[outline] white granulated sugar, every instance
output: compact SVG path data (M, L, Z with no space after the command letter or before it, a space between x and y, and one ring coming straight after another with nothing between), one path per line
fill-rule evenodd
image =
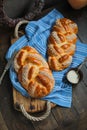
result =
M67 78L69 82L74 83L78 83L79 79L79 76L77 72L73 70L69 71L67 74Z

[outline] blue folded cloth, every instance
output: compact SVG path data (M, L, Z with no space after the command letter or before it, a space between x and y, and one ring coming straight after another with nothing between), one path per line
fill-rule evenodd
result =
M6 59L8 60L11 56L14 51L17 50L21 49L24 46L28 45L33 47L47 60L46 54L47 48L47 40L50 34L50 32L54 23L56 19L62 18L63 16L60 12L55 9L52 10L52 11L42 18L40 20L36 21L32 21L26 26L25 31L25 35L20 38L10 47L6 55ZM43 98L41 99L44 100L49 100L49 101L61 106L66 107L71 107L72 99L72 85L67 82L64 77L65 74L69 69L70 68L78 66L84 59L87 55L87 45L82 43L78 40L76 44L76 51L74 56L73 57L73 61L71 65L66 69L62 71L58 72L52 72L55 80L55 85L53 90L50 94ZM22 87L18 81L17 76L15 72L13 67L11 65L10 72L10 77L12 84L23 96L27 96L28 97L29 95L26 90Z

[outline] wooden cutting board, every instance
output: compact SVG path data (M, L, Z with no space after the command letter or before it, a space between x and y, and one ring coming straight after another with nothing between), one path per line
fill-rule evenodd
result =
M46 109L46 101L40 100L39 99L27 98L21 95L17 90L13 88L13 94L14 108L19 111L20 111L20 107L19 107L22 103L24 107L27 112L32 112L30 113L43 111ZM52 103L51 102L51 107L54 107L56 105Z
M31 98L27 98L23 96L13 87L13 98L14 108L19 111L20 111L20 106L19 108L20 104L24 104L23 105L26 111L30 113L44 111L46 108L46 103L48 102L43 100ZM18 38L11 38L11 44L13 44L17 39ZM51 108L52 108L57 105L54 105L56 104L51 103Z

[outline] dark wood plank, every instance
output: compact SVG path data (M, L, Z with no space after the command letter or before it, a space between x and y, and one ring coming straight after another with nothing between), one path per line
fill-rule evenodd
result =
M83 74L83 78L82 79L85 85L86 86L87 86L87 70L86 65L87 63L86 63L82 66L81 70ZM87 89L86 87L85 90L86 89ZM87 90L86 91L87 93Z
M33 122L33 123L35 130L47 130L45 129L52 130L56 130L57 128L57 130L61 128L59 127L57 122L54 117L52 113L45 119L45 120L37 122Z
M9 73L7 72L3 80L1 85L0 86L0 109L1 113L6 125L9 130L27 130L29 129L34 130L33 126L31 121L27 120L20 112L14 110L13 103L12 87L9 77ZM10 39L12 31L12 30L2 27L0 29L0 39L1 37L0 42L0 75L1 75L4 69L6 63L5 56L8 49L10 45ZM0 128L1 130L1 125Z
M77 121L78 125L78 130L87 130L87 113L84 114L86 115L85 118L79 118L78 123Z
M53 108L51 113L48 118L42 121L38 122L32 122L28 120L19 112L15 110L14 109L13 105L12 86L9 78L9 74L7 73L4 78L2 84L1 86L0 84L0 107L1 115L4 120L5 124L9 130L47 130L86 130L87 128L87 85L86 76L87 78L87 66L86 64L83 68L82 66L82 70L84 74L83 80L76 86L73 89L73 96L72 107L70 108L65 108L57 106L58 107ZM71 8L67 2L68 1L62 0L61 1L61 2L57 0L58 2L53 6L51 3L49 8L49 1L45 7L45 10L47 7L47 11L46 9L37 19L45 15L46 14L55 7L57 9L61 12L64 16L73 20L77 23L79 28L79 32L78 35L82 42L83 42L87 43L87 14L87 7L84 8L80 10L75 10ZM7 51L10 46L10 37L12 33L12 31L14 30L3 27L0 27L0 76L3 71L5 64L6 64L5 55ZM2 122L0 125L0 129L4 130ZM2 125L2 129L1 129L1 125ZM40 113L37 114L40 115Z
M70 130L76 129L77 125L76 124L77 119L78 121L79 116L77 112L72 105L72 108L67 108L57 107L54 109L52 111L54 115L56 120L57 120L58 125L58 127L59 125L61 130L63 129L64 130L68 128L69 126L70 128Z
M3 130L8 130L7 126L6 125L2 116L1 111L0 113L0 129Z
M73 96L72 107L70 108L65 108L57 107L54 109L52 111L58 124L59 124L61 129L68 130L74 130L72 129L80 130L78 129L84 130L84 128L87 128L87 124L84 123L87 121L87 100L86 102L87 98L87 89L83 81L86 79L84 79L85 77L83 77L83 79L78 85L74 86L73 87ZM87 74L85 70L83 68L85 67L82 67L82 71L84 74L83 70L85 71L85 75L87 76ZM80 129L80 123L82 124ZM84 121L81 120L84 119Z
M76 86L73 90L73 105L79 114L80 115L81 114L85 116L85 114L87 110L87 100L86 102L87 98L87 95L84 90L84 86L85 87L83 82L82 82Z

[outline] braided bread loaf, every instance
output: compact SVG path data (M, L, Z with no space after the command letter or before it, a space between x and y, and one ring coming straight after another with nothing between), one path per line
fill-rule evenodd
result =
M21 84L28 92L30 96L36 98L40 98L49 94L52 90L54 86L54 79L47 63L43 57L33 48L29 46L26 46L19 50L17 54L14 59L14 68L16 72L18 75L18 79Z
M48 39L48 62L50 69L57 71L62 70L66 68L70 65L72 61L72 57L75 52L76 46L77 37L76 35L78 31L78 29L77 24L70 20L66 18L60 18L62 19L58 19L53 27L52 31Z

